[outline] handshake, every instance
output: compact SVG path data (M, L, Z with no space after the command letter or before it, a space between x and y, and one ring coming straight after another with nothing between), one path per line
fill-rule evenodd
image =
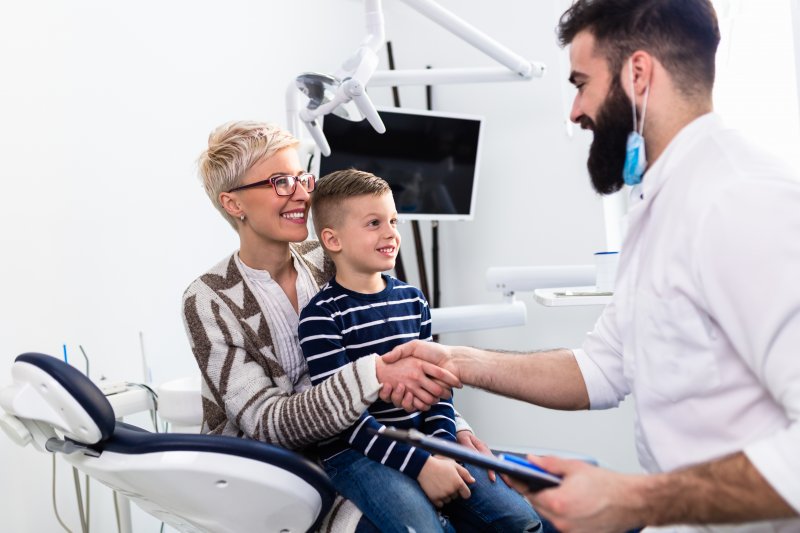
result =
M377 378L382 385L379 397L384 401L389 402L410 412L417 410L426 411L440 399L450 399L452 395L452 388L460 388L462 384L456 367L451 360L452 356L450 347L435 343L415 340L396 347L386 354L377 358L376 367Z

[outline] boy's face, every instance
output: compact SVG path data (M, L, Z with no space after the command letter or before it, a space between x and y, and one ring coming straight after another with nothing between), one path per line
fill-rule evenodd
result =
M401 240L397 227L397 214L392 194L388 193L380 196L364 195L348 198L343 202L342 209L346 211L341 226L335 231L341 248L337 261L337 269L348 268L359 273L368 274L390 270L394 267Z

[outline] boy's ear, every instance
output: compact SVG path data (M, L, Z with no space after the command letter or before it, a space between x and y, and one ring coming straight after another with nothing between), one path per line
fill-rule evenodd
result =
M328 252L338 252L342 249L341 244L335 230L328 228L323 228L319 237L320 241Z

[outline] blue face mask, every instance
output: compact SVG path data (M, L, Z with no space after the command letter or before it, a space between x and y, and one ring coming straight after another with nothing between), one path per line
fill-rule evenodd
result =
M633 130L629 135L627 139L626 154L623 170L623 179L625 184L631 186L641 183L642 177L646 169L647 165L645 141L642 135L643 131L647 103L649 92L649 83L645 90L643 105L641 127L637 123L637 115L635 103L635 98L631 98L633 117ZM631 84L631 93L635 96L633 77L632 58L629 62L629 68Z

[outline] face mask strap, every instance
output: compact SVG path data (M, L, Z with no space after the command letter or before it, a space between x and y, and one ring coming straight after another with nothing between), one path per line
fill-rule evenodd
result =
M643 134L643 130L649 93L649 82L646 87L643 102L643 107L641 121L641 126L640 128L637 119L637 113L635 103L635 93L633 73L632 56L629 60L629 69L631 88L631 100L633 119L633 131L637 131L641 135Z

